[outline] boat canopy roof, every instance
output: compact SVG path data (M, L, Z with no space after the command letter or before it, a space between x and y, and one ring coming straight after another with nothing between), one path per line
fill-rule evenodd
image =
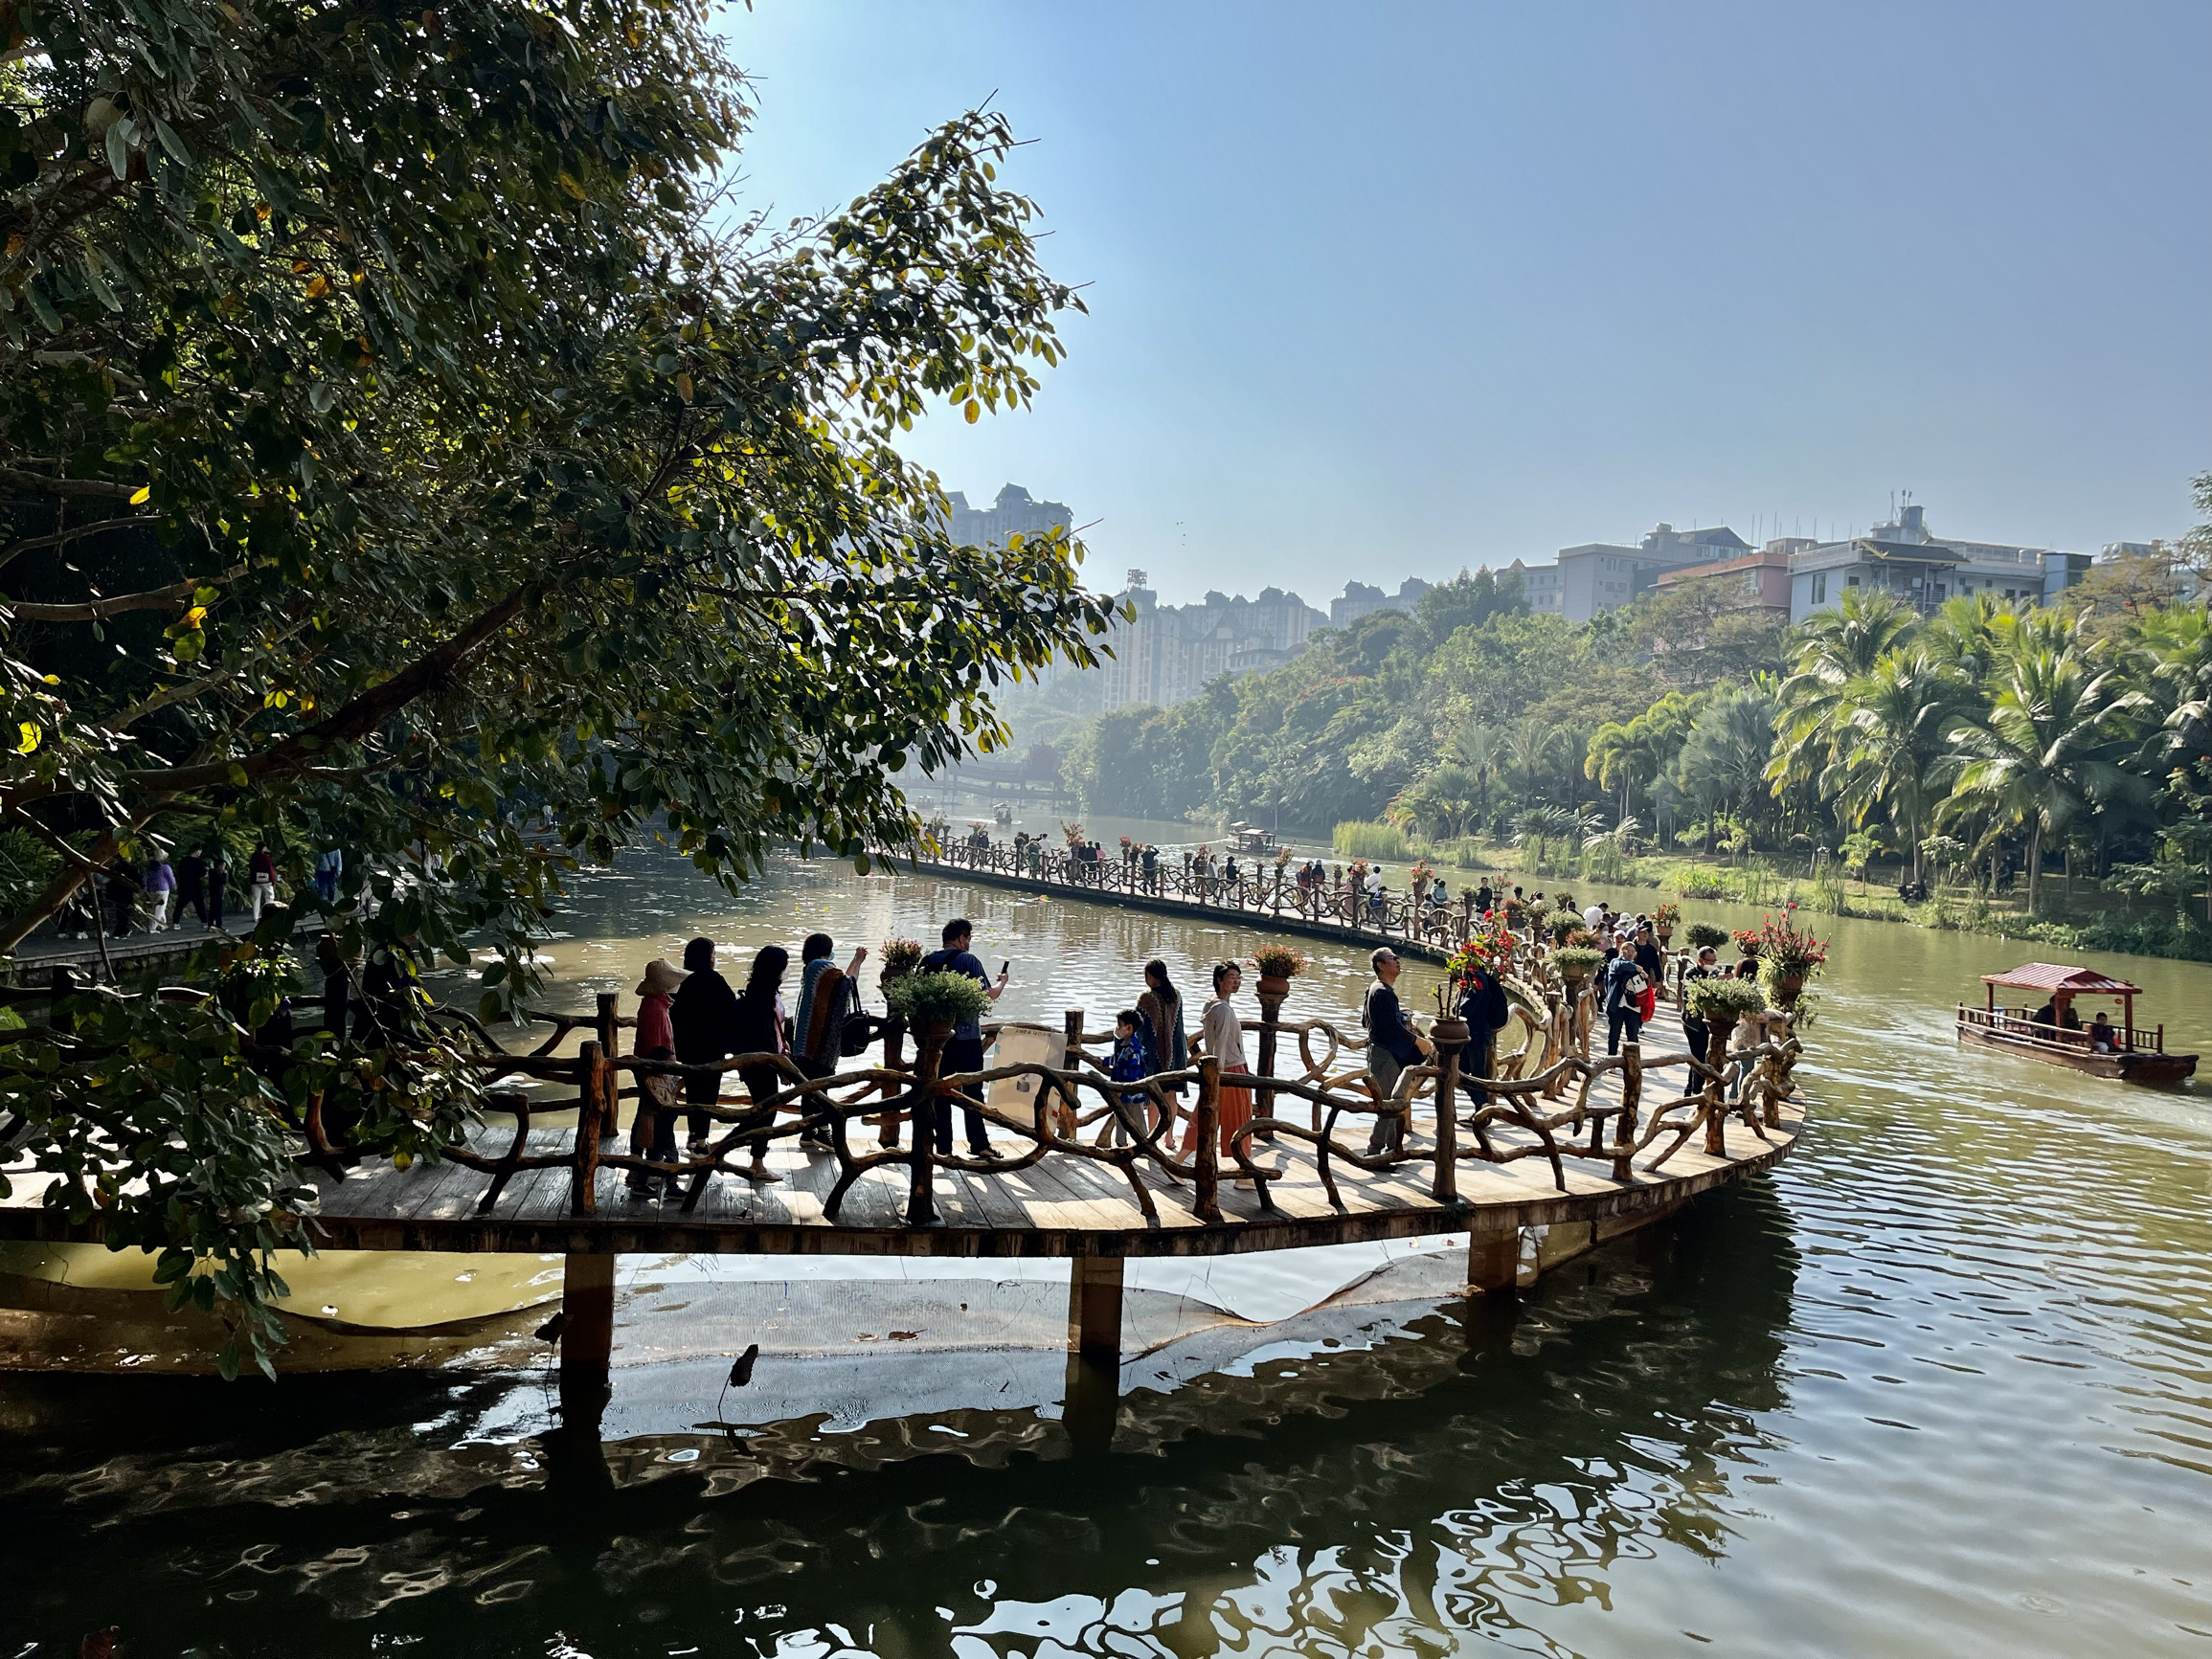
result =
M2043 963L2028 963L2003 974L1982 975L1984 983L1998 986L2092 995L2133 996L2140 994L2140 987L2085 968Z

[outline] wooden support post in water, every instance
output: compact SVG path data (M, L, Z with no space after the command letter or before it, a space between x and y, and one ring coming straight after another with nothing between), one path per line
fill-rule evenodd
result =
M1467 1276L1470 1289L1495 1292L1513 1289L1517 1285L1520 1251L1520 1232L1518 1226L1501 1228L1477 1229L1470 1237Z
M1642 1077L1639 1040L1631 1039L1624 1042L1621 1074L1621 1110L1615 1125L1614 1153L1612 1174L1614 1180L1627 1183L1632 1177L1632 1154L1636 1141Z
M1125 1267L1124 1259L1117 1256L1075 1256L1072 1260L1069 1310L1069 1346L1071 1355L1119 1362Z
M1109 1450L1117 1416L1124 1267L1122 1257L1077 1257L1071 1261L1068 1354L1063 1404L1063 1422L1072 1446L1079 1454Z
M572 1167L572 1213L580 1216L597 1215L596 1188L605 1101L607 1068L599 1043L590 1040L580 1046L578 1116Z
M601 992L597 995L596 1024L601 1053L607 1064L604 1079L603 1109L600 1129L601 1138L610 1138L618 1133L620 1126L620 1073L611 1063L621 1055L618 1020L619 1008L619 993Z
M1192 1124L1195 1174L1194 1208L1201 1219L1217 1224L1223 1221L1218 1195L1219 1182L1218 1164L1220 1063L1217 1057L1206 1055L1199 1060L1200 1085Z
M935 1125L939 1113L950 1114L952 1102L938 1097L938 1081L944 1047L952 1030L948 1024L931 1023L915 1027L919 1046L911 1099L913 1145L910 1155L911 1184L906 1222L911 1226L939 1225L940 1219L934 1202Z
M1432 1196L1437 1202L1453 1206L1460 1202L1456 1185L1456 1112L1460 1085L1460 1058L1471 1034L1466 1022L1455 1017L1437 1019L1431 1030L1439 1066L1434 1098L1435 1155Z
M563 1322L559 1337L560 1381L564 1417L572 1421L586 1414L595 1424L604 1403L609 1382L616 1258L613 1254L571 1253L564 1256L562 1307Z

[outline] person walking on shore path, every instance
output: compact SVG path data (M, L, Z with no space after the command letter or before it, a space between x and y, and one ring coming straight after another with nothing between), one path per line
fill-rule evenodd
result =
M713 1065L741 1050L736 1045L736 996L715 966L715 946L711 938L696 937L686 945L684 958L685 978L671 998L671 1032L677 1060L687 1065ZM710 1138L710 1113L702 1109L717 1104L722 1081L720 1073L700 1073L685 1078L685 1097L689 1106L687 1145L692 1155L703 1152Z
M147 867L144 883L144 890L149 906L148 926L152 933L167 931L169 925L169 910L176 884L174 871L166 855L157 851Z
M224 924L224 902L229 880L229 868L226 849L217 839L210 844L206 867L209 914L208 926L220 930Z
M258 842L249 862L248 906L250 918L258 924L265 908L275 902L276 873L272 853L265 842Z
M1394 1105L1402 1071L1430 1052L1430 1044L1415 1033L1394 989L1403 967L1395 953L1386 946L1371 953L1370 962L1375 977L1365 998L1361 1018L1369 1037L1369 1078L1379 1113L1366 1150L1370 1157L1403 1150L1408 1108L1402 1112Z
M1005 973L993 981L971 951L973 926L966 918L954 918L941 929L942 949L923 958L919 971L961 973L982 984L987 998L995 1003L1005 989ZM946 1043L940 1065L940 1076L980 1071L983 1068L984 1053L981 1019L961 1020ZM975 1108L962 1108L968 1153L977 1157L993 1155L984 1119ZM950 1155L953 1148L949 1103L940 1098L930 1104L938 1154Z
M1682 1004L1682 1024L1690 1051L1701 1065L1706 1061L1710 1036L1708 1024L1690 1010L1689 988L1695 982L1720 975L1715 948L1709 945L1699 948L1694 963L1684 972L1679 990ZM1693 1081L1698 1074L1691 1072L1688 1077Z
M325 904L335 904L344 863L342 850L334 846L325 850L317 859L314 873L314 881L318 894Z
M176 886L176 922L181 927L188 907L203 927L209 926L206 897L207 861L197 850L188 850L174 867Z

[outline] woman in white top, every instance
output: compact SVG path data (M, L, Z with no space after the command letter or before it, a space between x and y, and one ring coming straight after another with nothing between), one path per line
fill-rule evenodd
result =
M1225 1084L1218 1091L1218 1116L1221 1152L1228 1154L1233 1134L1253 1117L1253 1097L1250 1088L1226 1087L1228 1074L1250 1074L1243 1046L1241 1021L1230 999L1241 987L1241 970L1234 962L1221 962L1213 970L1214 998L1204 1006L1199 1036L1205 1053L1219 1062ZM1195 1115L1185 1132L1182 1150L1186 1156L1196 1150Z

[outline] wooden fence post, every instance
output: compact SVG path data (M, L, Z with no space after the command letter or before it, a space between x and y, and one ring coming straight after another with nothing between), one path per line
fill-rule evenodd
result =
M1710 1156L1726 1157L1726 1079L1728 1065L1727 1047L1730 1032L1727 1024L1717 1020L1709 1035L1707 1063L1714 1074L1706 1079L1704 1104L1705 1134L1704 1151Z
M580 1046L578 1060L578 1116L572 1165L572 1213L580 1216L597 1215L596 1185L607 1082L603 1052L598 1041L588 1041Z
M1430 1032L1439 1060L1439 1073L1435 1085L1434 1116L1435 1164L1432 1197L1440 1204L1455 1205L1460 1201L1456 1186L1456 1110L1459 1089L1461 1053L1469 1040L1470 1030L1464 1020L1449 1016L1435 1021Z
M1192 1123L1195 1174L1195 1210L1202 1220L1218 1224L1223 1219L1218 1197L1219 1179L1219 1095L1220 1061L1209 1054L1199 1059L1199 1091Z
M602 1138L614 1137L620 1130L620 1072L610 1064L621 1054L618 1024L619 994L610 992L598 993L596 1025L603 1058L608 1064L605 1070L604 1107L600 1132Z
M1642 1078L1639 1039L1624 1040L1621 1075L1622 1108L1615 1128L1613 1179L1626 1183L1632 1178L1632 1155L1637 1126Z
M936 1122L939 1112L950 1114L951 1103L938 1097L938 1081L944 1047L952 1030L949 1023L932 1022L914 1028L919 1046L912 1094L911 1124L914 1143L910 1155L911 1183L906 1221L912 1226L937 1225L940 1220L934 1202L934 1150Z
M1084 1011L1079 1008L1064 1011L1064 1065L1070 1068L1079 1065L1083 1059ZM1054 1110L1062 1138L1074 1139L1078 1132L1076 1102L1054 1090Z

